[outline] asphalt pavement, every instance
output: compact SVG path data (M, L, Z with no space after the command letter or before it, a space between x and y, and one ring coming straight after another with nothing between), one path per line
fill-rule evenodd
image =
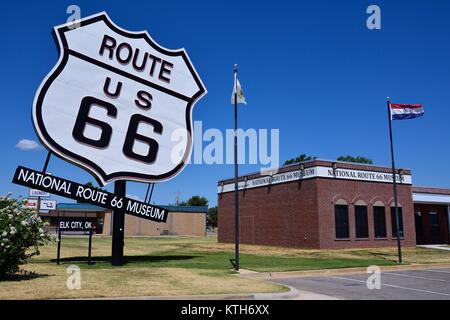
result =
M290 286L296 289L300 292L298 299L307 299L315 296L320 298L341 299L372 300L450 300L450 268L441 268L437 269L381 271L379 281L379 289L373 288L375 281L369 281L372 285L370 290L367 281L371 274L363 273L326 275L328 276L296 277L270 280L278 283Z

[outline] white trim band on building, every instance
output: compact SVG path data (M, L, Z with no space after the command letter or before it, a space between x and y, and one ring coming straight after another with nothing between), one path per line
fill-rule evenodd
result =
M239 190L255 188L274 184L278 184L314 178L326 178L363 181L373 182L392 183L393 179L392 173L374 171L346 169L340 168L334 169L331 167L319 166L307 167L303 170L290 171L272 175L263 176L245 181L239 181L238 186ZM397 174L396 177L397 182L403 184L412 184L412 177L408 174L401 175ZM222 193L234 191L234 182L218 186L218 194Z

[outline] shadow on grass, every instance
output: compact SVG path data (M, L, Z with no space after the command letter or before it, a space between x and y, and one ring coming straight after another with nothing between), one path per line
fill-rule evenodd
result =
M35 279L40 278L48 277L50 275L46 274L40 274L32 272L28 272L24 273L19 273L12 275L7 275L3 277L0 278L0 282L5 281L11 281L15 282L31 280Z
M369 252L369 254L377 259L384 260L386 261L393 262L397 256L391 253L372 252L371 252Z
M154 263L174 261L178 261L189 260L197 258L196 256L184 255L167 255L157 256L139 255L137 256L124 256L124 264L135 263L150 263L148 264ZM70 257L60 258L60 263L64 263L71 262L69 263L83 262L88 263L88 257L84 256L76 256L74 257ZM95 264L96 263L111 263L111 256L97 256L95 257L91 257L91 263ZM56 259L49 260L56 263Z

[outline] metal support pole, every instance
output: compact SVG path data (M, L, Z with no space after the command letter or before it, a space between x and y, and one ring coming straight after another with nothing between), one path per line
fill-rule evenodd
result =
M49 161L51 156L51 152L49 150L44 164L44 166L42 172L45 173L47 169Z
M57 253L57 265L61 264L60 263L60 259L61 243L61 229L59 225L58 226L58 236Z
M238 117L237 102L237 64L234 67L234 74L235 80L234 86L235 90L234 95L234 164L235 186L235 192L234 196L235 204L235 272L239 271L239 205L238 200L239 202L238 189L238 156L237 151L238 153L237 138Z
M123 209L114 209L113 212L113 224L112 247L112 255L111 264L114 266L119 266L123 265L124 235L124 222L125 218ZM126 193L126 180L115 181L114 188L114 192L116 196L121 197L125 197Z
M388 120L389 124L390 144L391 157L392 167L393 182L394 200L395 210L396 232L398 252L399 263L402 263L402 252L401 248L400 229L399 223L398 204L397 190L396 175L396 171L394 157L393 135L392 132L392 121L390 104L390 100L391 99L387 98Z
M152 183L149 183L148 186L144 200L145 203L147 203L147 200L150 188Z
M92 228L89 232L89 238L88 255L88 265L91 265L91 257L92 241L92 235L93 233Z
M42 172L45 173L46 173L49 162L51 156L51 152L49 151L48 151ZM40 205L41 201L41 197L39 196L37 199L37 212L39 215L41 206Z
M147 202L145 202L150 204L152 197L153 192L155 184L156 183L152 183L150 194L150 195Z

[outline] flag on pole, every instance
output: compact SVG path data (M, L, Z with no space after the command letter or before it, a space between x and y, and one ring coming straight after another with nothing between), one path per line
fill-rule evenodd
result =
M231 99L231 104L234 104L235 102L235 93L237 93L237 104L247 104L246 100L245 99L244 93L239 81L237 78L236 73L235 76L235 80L232 94Z
M390 103L391 115L391 120L400 120L411 119L423 116L424 114L424 109L422 104L398 104Z
M387 99L387 104L388 118L389 128L390 146L392 167L393 187L395 210L395 231L397 242L399 263L402 263L403 259L402 257L401 240L400 241L401 235L399 224L400 221L398 207L398 199L397 190L396 173L397 171L395 167L394 154L394 150L392 128L392 120L398 120L411 119L423 116L424 112L423 106L420 104L397 104L391 103L389 96Z

